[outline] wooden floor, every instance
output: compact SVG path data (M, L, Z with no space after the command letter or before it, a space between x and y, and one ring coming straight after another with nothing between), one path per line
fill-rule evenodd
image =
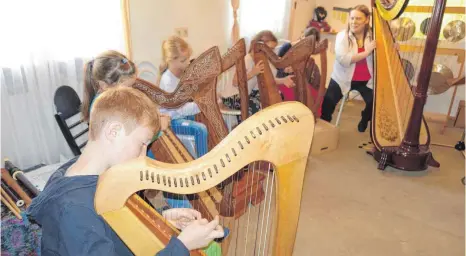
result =
M377 170L375 161L361 149L357 147L361 144L370 141L369 129L364 133L357 132L357 126L364 103L352 100L345 107L340 124L340 144L336 151L319 156L310 158L305 179L300 219L294 255L341 256L345 255L370 256L392 256L409 255L438 256L442 255L455 256L465 255L464 214L465 208L464 187L461 182L465 168L464 156L454 149L432 146L435 159L441 163L441 168L431 168L423 172L404 172L389 168L384 172ZM444 136L439 135L440 124L429 123L433 141L454 145L460 138L462 129L449 128Z

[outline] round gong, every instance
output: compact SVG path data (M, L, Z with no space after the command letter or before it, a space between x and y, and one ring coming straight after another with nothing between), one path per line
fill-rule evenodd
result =
M456 42L462 40L465 36L465 22L461 20L455 20L448 23L443 30L443 34L446 40L450 41L451 42Z
M405 74L409 81L411 81L414 77L415 72L414 67L410 61L406 59L401 59Z
M409 1L407 0L377 0L375 1L377 9L384 20L392 20L398 18L404 10L407 5Z
M427 35L428 32L430 27L431 20L430 16L429 18L424 19L421 24L420 27L420 31L425 35Z
M448 90L451 86L448 82L448 80L453 79L453 74L451 70L446 66L441 64L434 64L432 70L431 79L430 77L428 92L430 95L440 94Z
M398 41L404 41L408 40L412 38L415 32L416 28L415 22L411 19L407 17L401 17L401 18L394 20L390 22L390 26L392 31L392 33Z

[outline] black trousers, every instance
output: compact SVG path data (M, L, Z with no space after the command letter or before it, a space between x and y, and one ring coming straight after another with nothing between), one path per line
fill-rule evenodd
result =
M332 116L336 106L342 97L343 97L342 92L338 83L331 79L324 98L322 105L322 110L321 119L329 122L332 120ZM363 98L366 105L365 109L361 113L363 121L370 121L372 116L373 93L372 89L366 86L369 81L351 81L351 90L355 90L359 92Z

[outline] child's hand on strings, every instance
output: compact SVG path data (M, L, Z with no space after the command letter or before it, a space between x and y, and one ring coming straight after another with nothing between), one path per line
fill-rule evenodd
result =
M291 66L287 67L283 70L287 73L293 73L293 70Z
M284 85L288 88L291 88L295 86L295 84L292 78L295 76L293 75L288 75L290 76L286 76L284 79L284 83L283 81Z
M209 222L205 219L199 219L194 221L190 224L179 234L178 239L186 246L188 250L192 250L202 248L207 246L213 239L220 238L224 237L224 232L223 228L219 224L219 218L220 217L216 216L213 221Z
M202 219L201 218L201 213L193 209L185 208L172 208L174 209L169 209L162 212L162 216L174 226L178 229L182 230L192 223L193 221Z
M255 76L264 72L264 64L262 60L260 60L254 67L252 70L253 77L254 76Z

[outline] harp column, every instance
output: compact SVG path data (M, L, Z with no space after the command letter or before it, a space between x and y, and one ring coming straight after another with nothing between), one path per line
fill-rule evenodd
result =
M231 0L231 4L233 9L233 16L234 22L233 24L231 36L233 46L239 39L239 25L237 19L237 11L239 8L240 0Z
M419 152L419 139L423 115L424 104L426 103L428 87L431 75L431 71L435 57L441 25L446 5L446 0L438 0L434 6L430 29L427 37L424 51L424 55L420 70L420 74L425 74L418 76L418 81L415 94L415 99L411 116L411 121L408 125L401 147L405 151L408 153L415 153Z

